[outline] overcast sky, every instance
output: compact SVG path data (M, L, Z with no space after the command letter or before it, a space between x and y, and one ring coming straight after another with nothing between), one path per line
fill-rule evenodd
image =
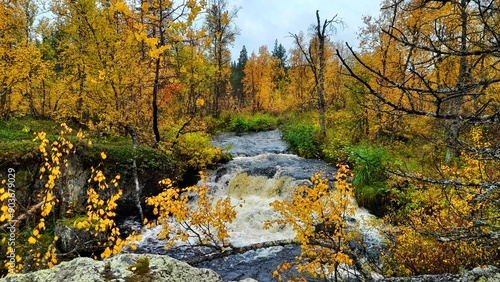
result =
M293 39L289 37L289 32L297 34L301 31L307 33L311 25L316 23L316 10L319 10L321 20L330 19L337 14L345 24L344 30L340 27L332 40L336 41L347 42L352 46L358 47L357 33L362 24L363 15L378 16L380 0L228 0L229 7L239 7L238 17L235 22L240 30L240 34L237 38L232 49L232 60L236 61L244 44L250 56L253 50L257 54L259 46L266 45L271 52L276 38L288 51L292 46Z

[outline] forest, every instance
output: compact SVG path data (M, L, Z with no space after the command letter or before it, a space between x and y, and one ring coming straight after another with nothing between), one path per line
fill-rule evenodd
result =
M500 0L382 0L378 17L363 17L359 46L337 41L334 29L343 23L334 11L311 11L317 18L308 31L289 30L295 44L288 50L276 39L274 46L264 46L249 54L244 45L237 58L231 58L231 47L240 33L234 22L240 11L227 0L57 0L49 1L15 0L0 4L0 192L1 276L48 268L81 254L100 259L134 248L142 234L121 232L116 218L125 209L138 209L144 226L162 226L161 238L170 246L193 237L199 245L208 246L221 254L238 249L230 244L228 226L236 216L235 204L226 198L215 201L207 185L194 185L207 179L206 171L232 158L225 150L210 145L212 136L221 132L249 132L279 129L292 152L304 158L322 160L337 167L336 180L330 181L319 173L311 175L311 186L298 186L289 199L271 203L280 219L263 222L263 227L290 226L297 234L291 243L300 246L301 252L295 262L285 261L272 273L276 280L305 281L311 278L340 282L339 268L347 264L356 269L364 281L371 281L374 272L384 277L452 273L487 265L500 267L500 50ZM345 217L355 209L350 199L377 216L377 225L384 238L384 248L377 263L361 258L350 244L357 237L349 228ZM57 226L70 227L95 243L91 246L63 247ZM83 187L73 188L82 177Z

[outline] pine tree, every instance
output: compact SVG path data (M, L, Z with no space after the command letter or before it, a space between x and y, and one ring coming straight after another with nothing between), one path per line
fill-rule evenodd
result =
M243 105L244 103L245 94L243 90L243 83L242 81L244 76L244 72L245 66L248 60L248 54L245 46L243 46L241 52L240 50L240 55L237 62L233 62L231 66L231 71L232 71L230 80L232 88L232 95L238 102L238 104Z

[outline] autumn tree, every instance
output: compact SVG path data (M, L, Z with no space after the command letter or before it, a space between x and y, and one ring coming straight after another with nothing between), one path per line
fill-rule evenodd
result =
M175 78L171 65L173 58L171 50L176 43L183 42L189 29L204 7L203 2L192 0L186 2L178 3L171 1L156 0L154 1L145 1L141 2L141 9L136 19L136 23L139 31L137 36L140 38L146 59L152 67L152 97L151 101L152 109L152 127L156 143L160 142L161 137L158 125L159 115L158 101L162 90L167 85Z
M30 0L25 0L21 1L3 2L0 6L0 35L2 39L0 42L0 55L2 59L0 63L0 117L7 118L14 112L30 113L36 117L44 111L40 107L44 94L43 85L50 75L50 68L49 63L42 58L42 54L37 47L37 43L35 39L36 30L35 19L39 12L35 2Z
M489 6L475 1L447 1L444 5L439 1L407 1L394 3L389 1L386 4L387 14L379 27L382 41L377 43L378 53L382 56L379 67L362 59L359 55L353 53L356 59L376 80L368 81L358 76L357 79L367 87L367 94L381 102L386 107L385 112L402 113L431 117L444 121L447 125L447 139L449 147L446 160L450 162L459 146L460 129L471 123L496 123L498 112L491 90L495 89L497 83L496 72L493 66L496 60L495 45L487 40L488 36L496 37L497 33L494 28L497 23L497 18L488 16L499 8L492 2ZM351 68L350 75L355 75ZM393 89L398 91L386 91Z
M270 109L273 98L274 89L272 79L275 67L275 61L265 46L260 46L258 55L253 52L250 57L245 66L244 72L245 76L243 79L244 92L248 94L253 112Z
M444 149L443 156L430 165L433 169L424 169L418 173L396 168L392 170L393 174L411 180L414 189L403 193L404 212L392 218L396 224L410 226L413 231L397 237L396 246L405 241L405 246L394 251L401 258L411 258L418 250L407 247L430 245L434 246L421 252L420 260L400 261L404 266L399 274L443 272L446 267L425 268L429 265L429 258L442 256L442 261L454 261L454 265L466 267L495 261L494 254L487 251L497 247L499 230L498 214L499 176L496 171L499 161L497 133L500 113L497 90L499 82L497 43L500 20L498 16L499 8L497 1L480 1L458 0L454 1L385 1L381 18L371 22L365 42L371 47L364 54L358 54L347 44L352 60L338 53L348 73L356 82L359 87L353 88L366 105L372 105L376 114L415 119L431 131L421 133L432 140L434 148Z
M164 247L167 249L171 247L179 240L185 242L189 240L197 245L206 246L219 251L224 251L229 245L229 225L236 216L235 206L231 204L230 197L216 199L209 195L209 188L207 184L183 188L175 187L173 182L169 179L164 179L159 182L165 187L163 192L155 196L150 197L145 200L147 204L153 206L153 214L159 218L151 222L145 221L149 226L155 226L160 223L162 227L159 238L164 239L169 243ZM195 193L197 198L194 204L188 203L190 196L187 196L189 192ZM206 175L201 173L202 181L206 181Z
M278 97L283 98L286 94L288 85L288 63L287 52L284 46L276 40L275 41L274 46L271 54L275 60L275 70L273 76L273 82L275 95L280 96Z
M211 97L208 93L210 92L209 81L211 81L215 69L209 62L207 58L206 51L208 47L208 41L205 36L205 31L202 29L198 30L193 27L186 33L184 42L177 43L173 46L172 51L173 60L171 66L174 71L175 78L171 77L171 83L164 87L161 102L166 110L170 118L180 121L184 118L190 119L195 115L201 112L205 104Z
M329 33L333 32L334 24L339 24L342 22L335 16L329 20L325 20L322 24L319 14L319 9L316 13L317 24L314 27L314 37L315 41L308 47L302 45L299 36L296 34L291 34L300 50L306 58L309 66L313 72L316 86L319 115L320 130L323 135L326 135L325 114L325 96L324 92L325 68L325 45L328 39Z
M215 67L215 71L213 79L213 92L212 111L215 116L219 116L221 99L228 93L228 84L230 76L230 68L231 56L229 48L234 41L238 32L237 28L233 24L234 19L237 17L238 9L228 10L228 0L210 0L207 9L207 14L205 20L205 24L208 35L211 38L209 51L210 59Z
M280 280L291 276L286 272L293 267L300 275L335 281L342 281L340 270L348 271L349 267L355 267L363 273L365 279L371 279L362 266L357 256L351 249L348 242L355 239L355 234L346 219L355 215L356 206L353 201L354 191L348 179L352 174L346 165L339 165L334 186L330 187L328 180L317 173L311 177L312 187L304 185L295 188L290 199L277 200L270 204L281 215L279 219L266 222L264 226L268 228L274 224L282 226L291 226L296 233L295 239L301 248L301 253L298 257L296 262L285 262L272 274Z
M97 1L54 1L51 8L53 13L58 16L54 21L52 33L47 36L47 40L53 43L53 48L56 72L57 82L48 87L50 91L58 93L56 113L60 116L69 116L78 118L83 123L91 121L95 123L105 122L109 125L136 126L146 124L149 111L149 96L142 95L142 89L148 80L148 74L141 65L141 57L136 55L140 49L139 42L136 38L136 32L132 18L132 12L126 4L120 1L104 4Z
M306 58L299 48L299 44L295 43L295 47L291 48L290 53L288 74L290 81L287 92L289 97L289 107L294 108L301 107L301 110L305 110L305 107L311 103L303 103L303 101L308 101L315 98L314 91L315 84L314 81L314 77L310 69ZM301 45L305 46L305 37L303 33L299 33L297 38Z

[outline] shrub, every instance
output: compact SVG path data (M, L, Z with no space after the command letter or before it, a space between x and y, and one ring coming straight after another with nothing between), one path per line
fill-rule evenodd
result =
M490 263L486 259L495 257L495 248L492 246L478 246L475 241L471 242L467 242L459 240L455 241L441 241L429 236L425 236L419 233L410 227L404 226L400 226L400 232L396 235L395 240L389 249L384 255L386 262L385 269L387 276L405 276L429 274L458 273L461 268L471 268L475 266Z
M278 118L267 114L260 114L260 113L253 116L238 116L231 119L229 128L227 129L230 131L242 132L257 131L263 131L276 129L278 126Z
M291 150L295 152L300 156L307 158L319 157L321 154L320 149L323 142L318 128L312 125L299 124L297 125L291 125L285 128L283 134L283 138L288 144Z
M199 132L192 132L182 135L179 139L176 148L174 152L178 158L180 160L184 161L188 166L199 169L202 169L217 162L222 156L222 151L218 148L213 147L210 142L210 136L206 134Z
M322 149L322 154L325 160L333 164L348 163L349 159L349 152L347 151L348 145L348 141L338 138L329 139L324 146L323 151Z
M354 164L353 174L354 172L353 184L356 189L356 198L359 204L370 209L380 208L383 204L383 197L387 194L388 190L386 186L386 181L388 178L384 170L384 165L387 159L387 152L382 148L378 148L366 146L359 146L361 147L352 148L349 153L349 161ZM374 209L372 212L376 212Z

